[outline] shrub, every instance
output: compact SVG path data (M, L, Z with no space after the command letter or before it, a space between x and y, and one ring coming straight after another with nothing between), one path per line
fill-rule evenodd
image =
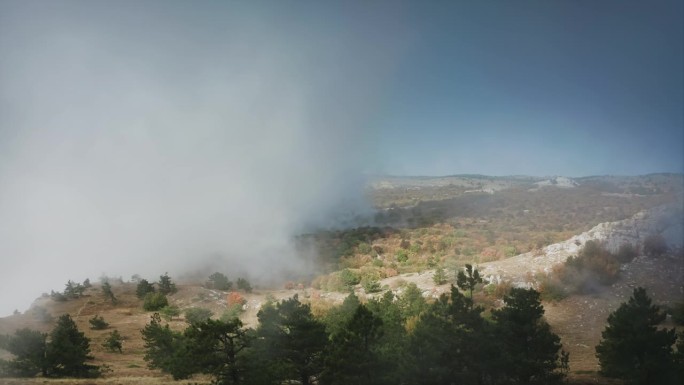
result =
M101 330L106 329L109 325L104 319L104 318L98 315L96 315L92 317L94 318L89 319L89 323L91 324L90 328L94 330Z
M434 274L433 277L433 282L437 285L441 285L445 283L446 283L447 279L446 274L444 269L440 267L436 269Z
M235 304L229 306L227 310L224 311L220 317L220 321L226 322L231 320L235 318L239 318L240 314L242 314L243 310L243 306L239 303L235 303Z
M211 310L203 308L190 308L185 311L185 316L186 322L191 323L200 323L205 321L209 319L213 314Z
M342 282L346 287L350 288L355 285L360 283L360 278L358 274L348 269L345 269L340 272L340 277L342 281Z
M163 293L159 292L155 292L153 293L149 293L145 296L143 306L144 310L149 311L156 311L168 306L168 299Z
M593 241L588 241L577 257L571 257L567 259L564 268L558 271L561 281L566 284L572 287L574 291L585 293L589 293L594 292L598 289L597 285L609 285L613 283L618 279L619 271L619 263L614 255L604 248L599 242Z
M617 260L621 263L627 263L632 261L636 257L638 253L636 247L630 243L621 244L615 256Z
M406 251L402 249L403 250L399 250L396 255L396 258L398 262L403 263L408 261L408 255Z
M361 281L361 284L364 289L366 293L373 293L378 292L382 289L377 279L374 278L369 276L365 276Z
M504 255L507 257L512 257L518 254L518 249L514 246L507 246L503 248Z
M245 298L237 292L232 292L228 294L227 299L228 305L231 306L237 304L241 306L245 304L247 302Z
M172 319L180 315L180 309L176 306L170 305L172 306L166 306L159 310L161 316L168 321L174 320Z
M650 235L644 240L643 247L644 254L650 256L660 256L668 252L668 247L666 242L664 238L660 235Z
M540 295L542 300L547 301L559 301L567 297L568 294L563 285L554 277L550 276L547 276L543 279L542 279L539 285L539 289Z
M51 323L54 319L54 318L47 310L47 309L41 306L36 306L33 310L33 312L35 319L41 322L46 323Z
M421 250L421 245L417 243L412 244L409 249L412 253L419 253Z
M361 242L357 247L359 253L364 254L370 254L372 250L371 246L367 243L365 242Z

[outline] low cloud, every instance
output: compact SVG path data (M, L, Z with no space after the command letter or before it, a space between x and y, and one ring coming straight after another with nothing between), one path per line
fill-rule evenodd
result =
M0 288L3 293L0 314L26 308L42 291L61 290L67 280L95 279L102 273L126 278L135 273L154 279L164 271L181 272L198 267L206 259L226 272L243 271L257 279L309 266L292 248L292 236L313 226L329 225L336 212L367 209L361 195L361 175L369 159L370 115L375 103L373 91L382 82L382 72L394 54L390 46L382 55L371 49L373 42L354 41L355 52L344 52L344 40L332 45L325 39L357 39L335 35L310 37L289 24L257 12L202 24L202 18L166 10L154 18L155 9L141 9L143 17L117 9L103 9L98 6L71 13L66 10L41 9L29 19L29 9L13 8L11 25L5 24L0 49L12 57L1 62L2 89L0 120L0 254L2 261Z

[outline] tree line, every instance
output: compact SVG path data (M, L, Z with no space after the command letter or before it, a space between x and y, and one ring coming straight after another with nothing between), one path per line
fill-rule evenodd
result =
M211 376L216 384L281 384L288 383L332 385L353 384L471 384L475 385L554 384L563 382L568 372L569 355L563 351L560 339L545 320L539 293L533 289L513 288L504 297L504 307L487 311L473 302L472 290L481 280L476 269L466 267L457 277L458 286L429 304L415 284L408 284L399 296L389 291L378 298L363 303L352 293L338 306L317 317L308 304L301 302L297 296L279 302L268 301L258 313L258 326L246 329L238 318L187 317L188 327L182 331L172 330L159 313L154 313L141 332L144 343L144 357L149 367L169 374L175 379L185 379L200 373ZM651 302L644 289L637 288L630 299L610 315L601 343L595 348L603 376L622 379L631 384L679 384L684 377L684 336L677 337L675 330L658 328L665 318L665 312ZM0 336L0 348L9 351L15 358L0 361L0 375L20 377L97 377L110 368L91 365L90 340L80 331L69 315L60 316L51 334L21 328L13 335ZM122 338L114 329L103 346L112 351L122 351ZM90 321L92 329L105 329L110 326L96 314ZM170 284L162 290L176 288Z
M301 302L297 296L280 302L268 302L258 313L259 324L255 329L245 328L239 319L193 322L182 332L173 330L162 322L160 315L155 313L142 331L145 347L145 359L151 368L159 369L177 379L186 379L196 373L210 374L217 384L369 384L545 384L560 383L567 371L568 355L562 351L560 339L543 319L543 312L538 293L531 289L513 289L505 298L506 306L491 313L491 321L483 317L484 310L454 287L449 294L444 294L433 303L428 304L414 285L397 298L390 292L364 303L351 293L340 306L332 309L321 319L314 316L309 305Z

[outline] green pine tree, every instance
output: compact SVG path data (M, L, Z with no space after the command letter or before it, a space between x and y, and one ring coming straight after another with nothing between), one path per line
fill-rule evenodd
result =
M146 280L141 278L138 282L136 289L136 296L140 299L144 299L147 294L155 292L155 289L153 285Z
M118 350L122 354L122 346L123 338L117 330L114 330L108 334L102 346L109 350L113 352Z
M363 305L359 305L350 320L340 332L331 337L330 350L327 356L325 369L319 382L323 385L344 385L348 384L369 385L375 385L380 384L382 379L380 354L378 350L380 341L383 334L382 320L374 315Z
M562 352L560 338L550 330L550 326L543 318L544 310L541 304L539 293L532 289L513 288L504 298L506 305L501 309L492 311L492 318L496 322L495 331L495 337L500 347L500 372L502 376L510 379L520 384L551 384L560 382L564 376L564 365L566 353Z
M309 305L302 304L296 295L292 298L285 300L273 306L267 306L258 313L260 325L257 331L257 337L260 342L262 354L268 358L268 365L278 380L283 382L297 380L303 385L308 385L314 382L319 376L323 369L323 355L328 339L324 324L314 318Z
M673 381L675 375L673 346L677 339L674 329L658 329L658 325L665 320L666 315L658 306L652 305L652 300L647 296L645 288L635 288L628 302L620 305L618 309L609 315L608 324L602 334L602 340L596 348L596 352L601 368L601 374L609 377L622 379L635 384L664 384Z
M57 324L50 334L45 356L49 366L49 375L53 376L88 377L94 377L99 376L99 367L85 363L93 358L90 354L90 339L83 333L78 330L77 326L69 314L58 317Z

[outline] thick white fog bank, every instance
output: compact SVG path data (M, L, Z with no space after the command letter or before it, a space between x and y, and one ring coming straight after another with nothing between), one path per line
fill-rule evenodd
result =
M200 15L181 6L113 7L66 3L7 7L0 23L0 82L0 293L0 315L24 309L43 291L62 290L67 280L97 279L102 273L127 278L136 273L155 281L163 272L179 273L199 267L205 257L224 265L223 272L242 271L257 279L309 266L292 248L291 238L311 225L334 223L331 212L364 210L360 177L369 160L374 94L398 49L386 43L383 52L372 49L374 43L349 34L341 35L333 27L324 34L312 35L295 22L252 10L216 8Z

